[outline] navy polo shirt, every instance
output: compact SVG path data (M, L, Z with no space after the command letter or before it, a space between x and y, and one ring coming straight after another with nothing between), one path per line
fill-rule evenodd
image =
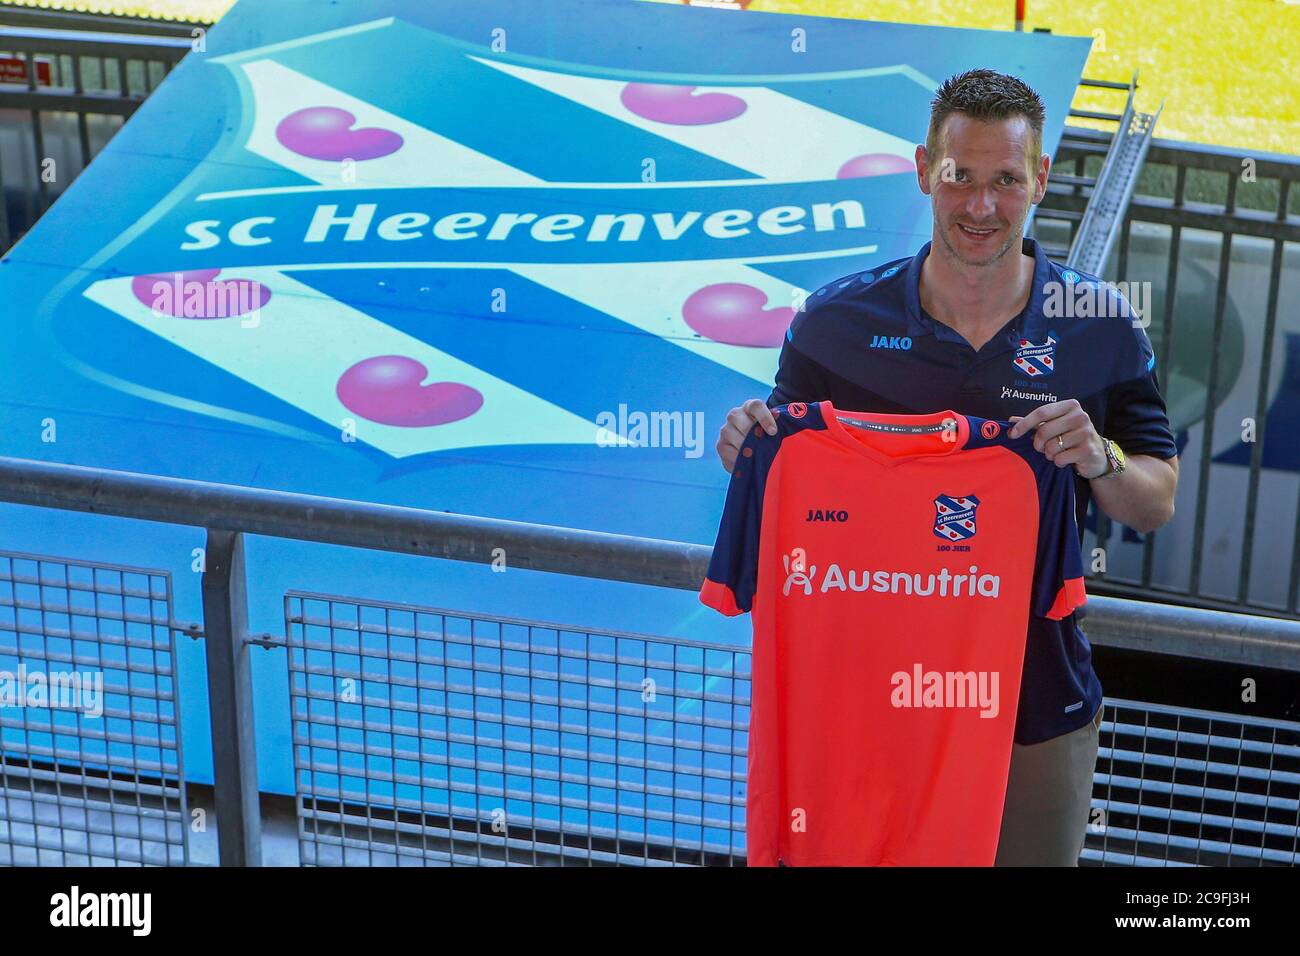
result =
M1022 251L1036 260L1032 288L1026 307L976 352L959 333L928 315L920 305L919 280L929 241L915 254L834 280L811 293L787 332L769 405L827 400L844 410L923 415L949 409L968 415L1001 420L1023 416L1042 404L1074 398L1090 417L1099 434L1116 441L1126 454L1174 458L1178 453L1158 386L1151 343L1124 297L1097 277L1049 261L1037 241L1025 238ZM1091 649L1074 613L1059 622L1031 616L1014 738L1021 745L1041 742L1082 727L1094 717L1103 693L1091 662ZM1077 520L1081 538L1091 490L1088 480L1076 476Z

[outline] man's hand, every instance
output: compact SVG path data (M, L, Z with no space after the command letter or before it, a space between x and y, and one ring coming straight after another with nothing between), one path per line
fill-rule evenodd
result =
M761 425L769 435L775 435L777 430L774 417L764 401L756 398L746 401L742 406L731 409L728 414L726 423L720 431L716 448L723 466L727 472L731 472L740 449L751 428L756 424Z
M1033 446L1058 467L1074 464L1076 473L1087 479L1097 478L1109 470L1104 443L1087 414L1075 398L1041 405L1025 417L1012 416L1010 420L1016 423L1008 433L1009 438L1016 438L1030 430L1035 430Z
M1111 519L1143 533L1153 531L1169 521L1174 513L1179 466L1178 458L1163 459L1151 455L1126 454L1126 470L1120 475L1104 480L1097 480L1110 469L1102 441L1089 417L1077 400L1070 400L1043 405L1024 417L1013 416L1014 425L1008 432L1009 437L1018 437L1031 429L1035 430L1034 446L1058 467L1073 464L1077 473L1088 479L1098 508Z

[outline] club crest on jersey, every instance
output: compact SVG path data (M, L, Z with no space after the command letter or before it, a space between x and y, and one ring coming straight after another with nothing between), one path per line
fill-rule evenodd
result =
M976 496L950 496L941 494L934 499L936 513L933 530L936 536L949 541L963 541L974 536L976 532L976 511L980 502Z
M1024 338L1020 339L1015 353L1014 364L1021 373L1031 378L1039 378L1049 375L1055 370L1056 364L1055 348L1057 341L1054 332L1049 332L1045 343L1034 343Z

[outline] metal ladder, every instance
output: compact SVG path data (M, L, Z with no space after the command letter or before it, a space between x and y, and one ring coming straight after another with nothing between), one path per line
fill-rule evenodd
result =
M1068 248L1044 243L1044 249L1050 257L1082 272L1099 276L1123 227L1124 218L1150 145L1156 123L1164 104L1153 114L1139 112L1133 107L1138 75L1136 70L1129 84L1083 78L1080 86L1127 91L1126 105L1122 114L1070 109L1069 116L1114 122L1117 127L1107 144L1102 134L1086 135L1094 131L1067 127L1059 145L1077 153L1105 155L1098 176L1051 172L1048 191L1034 217L1071 222L1072 240ZM1083 198L1083 209L1077 208Z

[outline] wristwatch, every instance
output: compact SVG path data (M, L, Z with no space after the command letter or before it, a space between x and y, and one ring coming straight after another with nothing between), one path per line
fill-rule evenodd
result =
M1108 463L1108 470L1090 480L1094 480L1114 477L1125 471L1126 461L1124 453L1117 443L1112 440L1103 438L1103 445Z

